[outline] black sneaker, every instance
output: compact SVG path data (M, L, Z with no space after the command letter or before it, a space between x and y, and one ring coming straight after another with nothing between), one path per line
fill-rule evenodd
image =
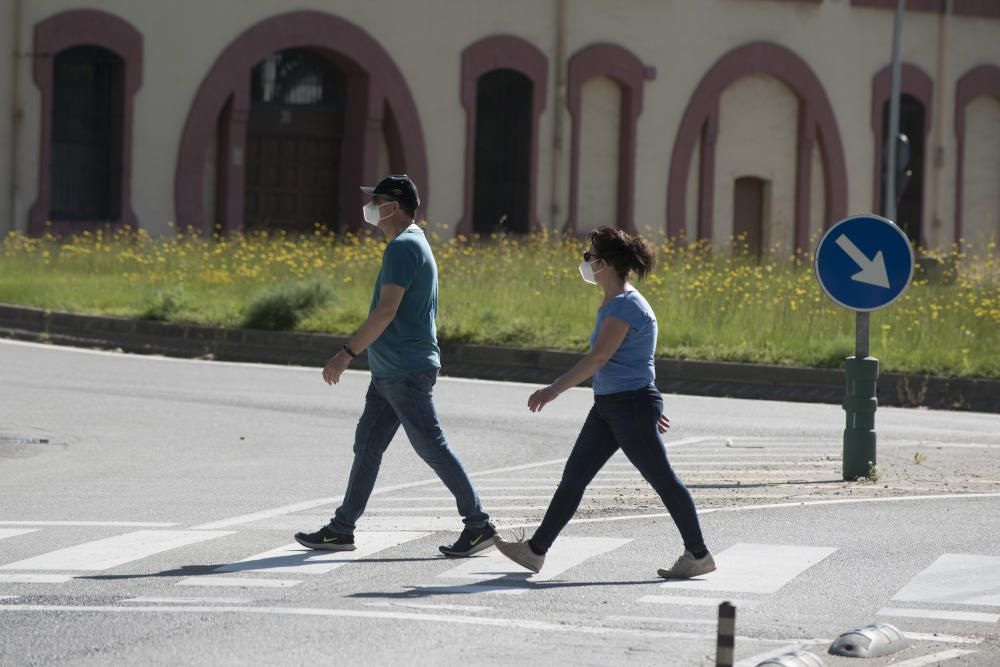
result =
M493 546L496 533L495 526L489 522L484 528L465 528L454 544L440 546L439 549L444 555L454 557L467 557Z
M356 549L353 536L335 533L330 530L329 526L324 526L319 531L309 534L301 532L295 534L294 539L300 544L305 547L317 550L340 551L352 551Z

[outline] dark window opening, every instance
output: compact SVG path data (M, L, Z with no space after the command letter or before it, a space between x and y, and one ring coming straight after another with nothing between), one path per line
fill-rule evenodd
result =
M112 52L98 47L87 46L68 49L56 55L54 62L51 159L50 164L50 218L55 221L118 221L121 216L122 139L124 109L123 86L124 62Z
M896 185L897 189L897 213L895 222L907 235L913 244L924 244L922 222L923 190L925 159L925 107L918 99L906 94L902 94L900 100L900 113L899 132L907 137L909 145L909 159L906 165L897 163ZM883 144L879 199L882 213L886 213L885 188L887 157ZM888 137L889 129L889 101L883 105L883 138Z
M291 49L268 56L253 69L251 77L251 103L246 152L245 223L246 229L281 229L300 232L311 232L316 224L328 228L337 228L341 152L346 94L346 78L343 72L319 54L304 49Z
M745 252L752 257L760 258L762 253L766 200L767 181L754 177L743 177L735 180L734 185L733 229L734 241L734 251L739 252Z
M480 77L477 86L473 211L473 232L486 235L496 232L528 233L530 227L530 154L532 138L532 117L533 83L529 78L514 70L495 70Z

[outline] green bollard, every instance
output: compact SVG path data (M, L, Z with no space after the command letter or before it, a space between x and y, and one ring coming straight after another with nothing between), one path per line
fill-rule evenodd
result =
M869 476L877 461L876 456L875 412L877 407L876 384L878 373L878 359L873 357L858 358L853 356L845 359L846 383L846 394L843 405L846 412L846 427L844 431L843 462L843 480L853 480Z

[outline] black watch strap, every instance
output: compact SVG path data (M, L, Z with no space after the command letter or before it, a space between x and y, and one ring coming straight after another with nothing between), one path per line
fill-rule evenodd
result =
M345 343L342 347L343 350L353 359L357 357L358 355L351 349L347 343Z

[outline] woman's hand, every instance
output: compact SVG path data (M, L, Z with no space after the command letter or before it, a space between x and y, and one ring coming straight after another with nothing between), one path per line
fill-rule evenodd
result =
M531 412L537 412L541 410L545 404L549 403L560 394L550 386L536 391L528 398L528 407Z
M669 420L665 414L661 414L657 421L657 427L660 434L665 434L670 427Z

